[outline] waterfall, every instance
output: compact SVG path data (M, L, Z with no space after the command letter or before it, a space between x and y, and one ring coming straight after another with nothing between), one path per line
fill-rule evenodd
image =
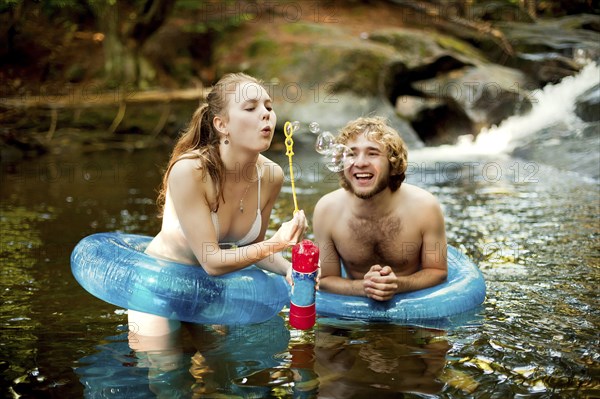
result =
M543 88L529 93L532 109L526 114L513 116L506 119L497 126L483 129L474 139L471 135L460 136L456 144L425 148L411 153L418 158L432 158L459 159L470 156L483 156L507 154L513 150L518 142L543 129L561 122L570 122L576 119L574 113L576 98L590 88L599 83L600 79L600 66L590 61L577 75L565 77L558 84L548 84Z

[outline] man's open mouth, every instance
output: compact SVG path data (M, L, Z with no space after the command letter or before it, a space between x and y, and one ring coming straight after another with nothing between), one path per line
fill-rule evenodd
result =
M354 176L358 181L368 181L372 179L373 178L373 174L369 173L355 173Z

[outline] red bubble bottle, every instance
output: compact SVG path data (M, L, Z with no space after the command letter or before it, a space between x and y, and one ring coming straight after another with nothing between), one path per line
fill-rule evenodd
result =
M318 272L319 250L317 246L310 240L304 240L294 246L292 250L292 277L294 284L292 288L289 321L292 327L297 329L306 330L312 328L316 322L315 289L315 283Z

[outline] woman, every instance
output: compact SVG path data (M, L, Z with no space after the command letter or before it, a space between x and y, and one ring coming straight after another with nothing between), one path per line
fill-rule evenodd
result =
M163 220L161 230L145 251L153 256L192 265L201 265L209 275L218 275L239 270L253 264L270 271L288 276L292 265L278 253L301 240L306 228L306 219L303 211L298 212L293 219L283 224L272 238L265 240L270 214L283 183L283 172L280 166L260 154L270 146L276 124L276 116L272 106L272 100L263 85L253 77L240 73L225 75L213 88L207 97L207 103L196 110L188 127L176 144L170 159L159 196L159 202L163 208ZM179 327L178 321L136 311L128 310L130 332L146 336L166 335Z

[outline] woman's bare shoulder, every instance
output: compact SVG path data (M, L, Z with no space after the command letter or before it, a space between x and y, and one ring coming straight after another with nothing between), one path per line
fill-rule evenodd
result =
M181 158L174 163L169 173L169 178L180 177L189 177L196 174L202 174L204 171L204 166L202 160L198 158L184 157L186 158Z
M282 184L284 177L284 173L282 167L277 163L262 155L259 155L258 163L262 171L262 176L263 180L268 182Z
M211 187L213 186L211 177L207 171L203 159L196 157L183 157L174 163L169 173L168 179L170 187L195 187L196 189L201 188L205 191L211 191Z

